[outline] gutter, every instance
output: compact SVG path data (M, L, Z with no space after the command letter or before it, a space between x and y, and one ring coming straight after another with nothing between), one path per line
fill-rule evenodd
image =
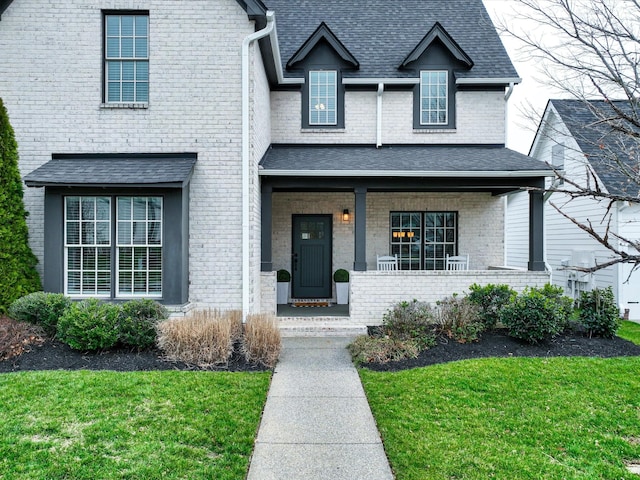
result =
M249 35L243 39L242 46L241 78L242 90L242 216L242 312L243 322L246 322L246 316L249 312L250 298L250 204L249 198L250 192L250 82L249 74L250 62L250 47L253 42L271 34L275 27L275 13L267 10L266 15L267 24L263 29Z
M419 177L480 178L507 178L538 177L542 176L547 177L554 176L553 172L536 170L528 171L427 171L401 170L302 170L268 169L259 169L259 176L281 176L304 177Z

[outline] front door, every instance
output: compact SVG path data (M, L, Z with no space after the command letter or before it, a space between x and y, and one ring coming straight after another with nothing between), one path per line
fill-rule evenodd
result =
M332 215L293 215L292 290L292 297L297 298L331 298Z

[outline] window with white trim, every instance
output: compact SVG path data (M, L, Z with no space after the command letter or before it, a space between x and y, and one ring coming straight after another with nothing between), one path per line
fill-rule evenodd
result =
M163 198L156 196L67 196L64 203L65 215L64 233L65 237L65 294L72 296L90 296L112 298L135 297L162 297L162 254ZM115 229L115 241L111 235Z
M420 71L420 125L448 125L448 71L428 71Z
M337 125L337 71L315 71L309 71L309 126Z
M446 255L456 255L457 249L457 212L391 212L390 217L390 254L398 256L400 270L444 270Z
M149 95L149 14L105 14L104 48L105 56L105 102L110 103L147 103Z

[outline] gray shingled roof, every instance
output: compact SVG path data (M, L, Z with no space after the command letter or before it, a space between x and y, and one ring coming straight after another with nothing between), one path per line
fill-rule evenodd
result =
M622 136L614 131L605 123L595 123L598 119L586 103L580 100L565 100L553 99L549 101L556 110L603 183L610 193L623 195L638 196L639 192L639 184L623 174L615 164L616 158L632 169L638 174L640 166L640 156L637 140ZM589 102L594 109L605 112L609 109L604 101L595 100ZM625 109L629 108L629 101L616 101L615 103Z
M273 145L266 153L260 163L263 173L274 174L284 171L312 172L317 171L333 171L337 177L342 172L365 172L370 171L387 172L391 175L402 172L449 172L453 175L463 172L474 172L479 175L486 172L534 172L534 175L547 176L552 172L545 163L501 146L387 146L380 148L369 146L338 146L300 145Z
M320 25L324 21L337 37L360 63L360 70L353 72L344 72L344 77L411 77L411 73L398 70L403 61L438 21L441 25L473 61L475 65L468 71L459 72L458 77L467 78L514 78L518 76L491 21L481 0L264 0L267 7L275 12L279 43L284 71L287 62Z
M79 156L72 158L53 159L27 175L24 179L27 186L33 187L52 186L113 186L164 187L180 187L186 184L190 178L197 159L190 157L160 158L88 158Z

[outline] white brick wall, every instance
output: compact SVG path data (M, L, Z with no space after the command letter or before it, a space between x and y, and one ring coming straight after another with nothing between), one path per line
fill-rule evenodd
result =
M501 144L505 143L505 104L503 92L458 92L456 96L456 129L443 132L436 130L413 130L413 94L409 91L388 91L383 93L382 144L408 143L413 144L442 144L446 143L461 144ZM345 95L345 130L305 130L301 128L301 92L271 92L272 109L271 113L272 135L273 143L343 143L376 144L376 117L377 113L376 92L347 91Z
M528 272L500 270L460 272L441 271L351 272L350 281L350 320L354 323L365 325L381 325L384 313L396 303L402 301L418 300L433 303L455 293L460 294L468 293L468 287L475 283L482 285L493 284L507 284L520 293L526 286L536 286L540 287L549 282L549 275L544 272Z
M241 80L241 40L255 29L235 0L112 0L103 3L90 0L18 0L3 15L0 27L0 95L6 104L19 146L21 173L26 174L48 161L53 153L146 153L197 152L198 160L191 183L190 226L190 300L197 306L237 308L241 305ZM150 96L148 109L102 109L102 9L145 9L150 11ZM25 203L30 213L28 220L34 253L42 260L43 248L43 189L26 188ZM260 156L269 141L268 137L254 138L254 160ZM265 125L265 105L258 105L254 123ZM253 89L265 93L265 79L257 79Z

